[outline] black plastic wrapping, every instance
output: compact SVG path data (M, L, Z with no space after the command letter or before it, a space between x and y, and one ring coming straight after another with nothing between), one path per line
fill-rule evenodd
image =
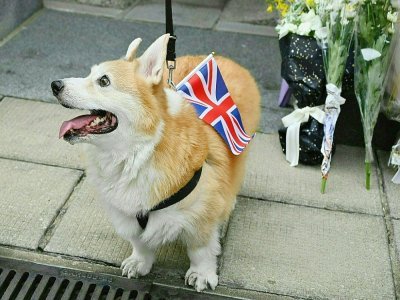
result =
M307 165L312 165L321 164L323 157L320 151L322 143L323 135L323 125L313 118L311 116L310 119L307 123L303 123L300 127L299 136L299 144L300 148L299 157L299 163ZM283 153L285 153L286 147L286 136L287 128L281 128L278 133Z
M319 48L316 40L312 37L302 36L294 34L289 34L279 40L280 51L282 59L281 70L281 76L286 80L290 87L297 102L298 107L302 108L306 106L312 107L324 104L326 96L325 83L325 74L323 66L323 61L321 49Z

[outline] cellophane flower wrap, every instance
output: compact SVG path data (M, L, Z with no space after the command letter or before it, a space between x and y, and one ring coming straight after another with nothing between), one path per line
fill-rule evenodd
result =
M315 36L318 40L322 50L327 83L327 97L325 103L325 112L326 114L324 126L324 137L321 150L324 157L321 165L321 169L323 181L322 182L321 191L324 192L326 182L330 168L331 157L332 153L334 132L337 120L340 113L340 105L344 104L345 99L340 96L344 72L356 25L356 18L360 2L356 0L316 0L316 10L321 19L323 27L316 31Z
M370 189L370 172L371 164L374 160L372 145L373 132L375 127L380 110L382 98L384 93L387 75L391 58L391 43L397 19L397 12L392 6L390 0L364 0L363 4L360 8L356 39L355 72L355 91L361 114L364 135L365 147L365 158L366 188Z
M393 49L391 60L389 64L389 73L387 77L386 92L382 100L382 109L387 118L395 121L400 122L400 38L399 23L397 23L395 27L395 32L392 38L392 51Z
M397 21L394 34L392 38L392 44L393 53L389 67L386 89L386 93L382 101L382 109L386 116L390 119L395 121L400 122L400 40L399 21ZM392 183L400 184L400 131L397 138L397 143L393 146L388 164L388 165L398 170L392 179ZM400 4L400 0L397 3L397 10Z

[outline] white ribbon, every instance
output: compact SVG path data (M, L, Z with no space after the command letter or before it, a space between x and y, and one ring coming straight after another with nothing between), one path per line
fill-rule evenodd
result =
M389 160L389 165L397 166L398 167L398 171L397 172L392 179L392 182L396 184L400 184L400 153L399 155L400 149L400 139L396 146L395 144L392 148L391 154Z
M392 182L396 184L400 184L400 167L397 172L392 179Z
M315 107L308 107L308 106L301 109L297 109L290 114L282 118L282 121L285 127L287 127L286 140L286 160L290 162L290 166L297 166L298 164L300 147L299 146L299 132L301 123L308 122L310 115L315 119L322 124L324 123L325 115L324 111L320 109L323 106Z
M327 109L332 108L340 109L340 105L342 105L345 103L346 99L340 96L341 92L341 88L339 88L335 85L331 83L330 83L326 85L327 95L325 106Z

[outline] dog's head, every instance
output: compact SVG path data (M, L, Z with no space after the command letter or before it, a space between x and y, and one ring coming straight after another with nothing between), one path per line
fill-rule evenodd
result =
M154 134L160 122L159 115L160 105L156 95L158 90L162 85L163 72L169 35L167 34L157 39L140 57L136 59L136 51L142 39L136 39L130 44L125 57L119 60L109 61L93 66L89 75L84 78L68 78L51 82L51 86L53 93L64 107L86 110L90 110L90 114L77 117L62 124L59 135L72 144L82 142L96 143L106 140L111 143L116 142L129 135L145 136Z

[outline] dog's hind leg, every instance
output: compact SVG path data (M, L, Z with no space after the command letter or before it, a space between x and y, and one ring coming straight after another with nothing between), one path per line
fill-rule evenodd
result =
M217 256L221 253L221 248L219 238L219 229L220 228L216 227L211 234L208 242L206 245L199 247L194 247L189 244L188 247L188 255L190 259L190 268L186 273L185 280L185 284L192 286L199 292L203 291L209 286L213 291L218 284L217 265Z
M155 253L154 249L149 248L149 247L137 238L131 238L130 241L132 245L133 251L131 255L122 262L121 267L123 276L127 276L129 278L137 278L141 276L147 275L150 271L154 262L155 258Z

